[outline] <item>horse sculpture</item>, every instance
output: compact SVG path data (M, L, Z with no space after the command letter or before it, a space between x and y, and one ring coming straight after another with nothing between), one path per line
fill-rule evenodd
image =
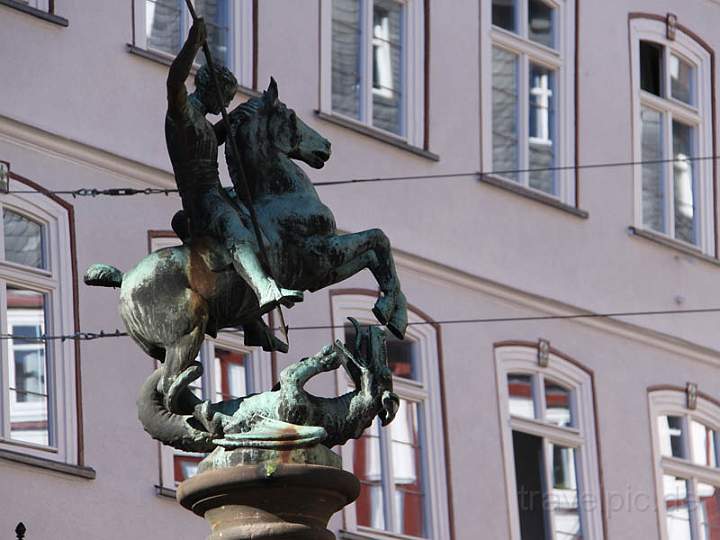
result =
M330 143L300 120L295 113L279 100L277 84L273 79L261 97L251 99L230 113L230 124L240 148L242 166L247 176L263 238L269 272L282 288L315 291L339 282L367 268L377 280L381 293L373 309L375 318L401 339L407 326L407 306L396 272L388 239L382 231L375 229L338 236L333 214L320 200L309 178L292 160L299 159L314 168L321 168L330 156ZM183 245L159 250L148 255L132 269L124 273L109 265L95 264L85 273L85 282L90 285L120 287L120 313L129 334L146 353L164 363L161 373L153 374L147 384L158 384L155 393L146 394L147 400L155 400L162 393L164 414L188 414L188 385L202 375L202 366L195 361L206 334L213 336L221 329L246 325L256 331L253 344L262 344L267 349L280 348L269 329L253 327L261 315L257 300L253 292L233 269L218 243L207 238L188 238L180 228ZM207 403L192 402L193 413L204 433L217 433L216 411ZM235 177L239 164L228 157L229 171ZM245 210L238 203L238 212ZM162 439L162 434L150 433Z

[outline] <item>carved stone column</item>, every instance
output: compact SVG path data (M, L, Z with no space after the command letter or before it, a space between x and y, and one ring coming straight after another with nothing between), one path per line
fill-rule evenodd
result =
M201 463L198 474L179 485L176 498L185 507L208 521L212 532L207 540L334 540L334 536L326 527L331 516L358 497L361 487L356 477L342 468L340 457L324 446L284 451L243 449L230 451L219 447Z

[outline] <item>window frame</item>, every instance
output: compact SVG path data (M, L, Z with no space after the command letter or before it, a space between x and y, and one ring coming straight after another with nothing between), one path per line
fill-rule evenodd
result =
M247 88L253 88L254 58L254 0L231 0L229 4L231 13L229 19L229 61L227 66L235 75L240 86ZM146 0L132 0L133 36L133 46L168 60L172 62L175 56L164 51L148 47L146 29L146 11L145 6ZM183 3L183 11L185 18L181 25L184 35L182 40L186 39L191 23L190 15Z
M662 454L658 426L658 418L664 415L681 416L683 420L687 455L692 456L692 439L689 435L690 419L696 420L720 434L720 404L699 394L697 398L697 404L695 409L688 408L688 400L687 389L652 388L648 389L648 409L651 429L653 460L653 470L655 478L656 502L660 540L668 540L667 522L663 481L663 475L672 475L685 479L691 486L687 496L689 509L698 502L695 498L698 482L711 484L720 489L720 466L713 468L693 463L691 458L668 457ZM701 538L698 520L692 516L694 512L690 510L690 521L693 538Z
M538 360L538 344L499 344L495 345L494 351L500 423L511 540L520 540L520 518L517 503L516 478L512 432L517 431L541 438L546 449L549 438L554 443L575 448L576 471L579 512L585 540L600 540L604 538L604 520L603 515L604 501L602 497L596 425L593 378L592 373L552 348L549 353L548 366L540 367ZM547 377L572 391L571 404L575 427L561 427L539 420L510 416L507 376L511 373L536 375L543 379ZM545 451L546 468L549 460ZM550 472L545 471L545 478ZM547 491L542 496L547 498ZM553 527L551 518L549 526Z
M529 169L529 65L533 63L556 71L556 108L557 144L554 167L567 167L576 163L576 86L575 82L576 60L576 0L540 0L557 11L555 17L557 47L554 49L533 41L523 35L492 25L492 1L480 2L481 16L480 46L481 50L481 167L490 177L539 195L553 199L572 207L577 207L577 172L571 168L556 171L557 194L530 187L528 173L519 173L519 182L501 174L492 174L495 168L493 161L493 49L497 47L516 55L519 63L517 76L518 88L518 111L517 115L518 145L518 169ZM527 33L527 8L529 0L515 0L520 7L516 21L521 32Z
M331 117L396 141L404 142L411 146L427 150L426 146L426 68L425 64L426 16L425 3L430 0L392 0L405 7L402 63L403 67L402 74L403 94L400 114L402 121L400 135L373 125L372 104L374 94L371 56L373 39L371 25L361 30L361 47L364 52L360 58L363 86L360 92L360 120L332 110L332 0L320 0L320 94L319 113ZM373 0L360 0L365 20L372 21Z
M423 403L423 412L419 427L424 445L422 465L425 478L425 502L427 539L437 539L447 537L451 528L450 508L448 503L449 485L444 424L443 405L444 397L442 387L437 330L431 322L411 309L407 312L409 321L406 338L416 341L419 364L420 382L393 376L393 391L402 399ZM331 294L331 317L333 330L332 338L344 341L344 323L350 316L362 323L377 323L370 311L374 295L353 292ZM351 533L364 537L378 539L417 538L403 534L357 525L356 508L354 503L343 509L344 528ZM350 439L340 450L344 468L353 473L354 440ZM352 390L352 382L344 370L336 370L335 375L336 390L339 395ZM389 495L385 492L386 506L392 506ZM384 478L382 483L387 486L388 480Z
M7 305L7 285L13 285L45 294L45 333L51 335L67 335L75 333L75 290L73 284L74 252L71 239L71 219L67 208L45 197L22 198L8 193L0 202L0 213L5 208L41 224L43 228L46 269L40 269L0 259L0 305ZM73 340L46 342L45 354L49 445L44 445L10 439L9 394L10 371L8 349L12 340L6 340L0 348L0 449L24 454L41 459L76 465L80 465L78 390L76 384L77 368L76 361L77 347ZM9 323L6 309L0 310L0 332L7 333ZM4 235L0 224L0 255L4 258ZM23 181L13 175L16 181Z
M663 159L672 159L672 126L673 119L694 127L697 140L693 142L695 156L714 156L714 109L712 103L714 88L713 77L713 55L699 42L680 28L676 31L674 40L668 39L665 17L642 18L630 16L630 43L632 112L633 162L642 162L642 124L640 116L643 106L663 114ZM656 235L695 251L699 251L710 256L717 256L716 239L715 169L712 160L693 161L695 180L698 187L698 208L700 215L697 233L699 237L697 245L675 237L674 223L673 180L672 162L663 163L664 184L663 207L665 232L655 230L643 224L642 183L642 165L633 166L634 184L634 225L636 229ZM663 47L663 72L661 76L663 88L669 90L670 75L667 71L668 60L671 52L692 64L695 72L695 105L689 105L671 96L659 97L640 88L640 41L647 41Z

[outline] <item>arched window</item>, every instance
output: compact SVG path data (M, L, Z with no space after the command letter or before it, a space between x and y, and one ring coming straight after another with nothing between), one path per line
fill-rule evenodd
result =
M501 344L496 347L495 354L508 498L511 520L511 539L540 538L579 538L594 540L603 538L602 507L598 466L593 398L592 375L580 366L561 355L542 346Z
M362 490L358 500L344 510L345 528L352 532L374 534L381 530L384 534L425 538L449 538L448 495L442 406L443 400L439 362L437 329L417 313L409 311L409 320L414 323L429 323L409 325L405 340L388 337L388 361L393 374L394 392L401 398L400 407L394 421L383 429L377 420L358 441L349 441L342 449L343 465L361 480ZM331 299L335 338L351 343L354 338L354 330L346 318L353 317L363 323L376 323L370 309L374 301L373 297L365 294L334 294ZM337 381L339 393L347 392L352 383L343 371L338 371Z
M0 199L0 320L0 334L9 335L0 345L0 449L72 464L78 464L75 344L73 340L38 340L44 335L71 335L77 330L74 323L73 258L70 236L70 208L40 193L23 196L8 194ZM35 185L30 183L22 187L33 189ZM18 177L13 176L14 181L22 182Z
M657 489L658 513L662 540L709 539L720 537L720 437L720 403L702 395L689 399L686 391L681 388L653 389L649 392L649 399Z

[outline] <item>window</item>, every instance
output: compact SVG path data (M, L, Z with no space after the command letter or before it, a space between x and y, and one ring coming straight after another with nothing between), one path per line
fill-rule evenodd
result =
M37 339L45 335L74 334L73 317L71 257L68 215L66 209L43 197L36 197L29 202L8 194L0 203L2 218L0 228L0 333L13 336L1 342L0 353L0 448L62 462L77 463L75 364L74 345L71 341L44 341Z
M510 511L512 540L545 539L602 539L603 533L591 374L551 351L547 367L539 367L537 347L508 345L495 348L503 443L505 457L508 500Z
M650 392L649 396L657 487L658 510L662 540L720 540L720 470L718 460L720 456L720 405L698 396L696 409L687 409L687 394L680 390L657 390Z
M252 87L252 0L193 0L198 15L205 18L208 34L208 40L214 61L225 65L235 73L241 85ZM184 42L192 22L185 0L134 0L135 46L172 57L178 53ZM204 53L200 51L196 60L198 64L205 64Z
M449 533L444 438L442 419L442 401L438 365L436 330L432 325L411 325L404 341L388 336L388 361L394 376L394 391L400 398L400 406L394 421L385 428L376 420L360 439L349 441L342 449L344 466L359 478L362 486L358 500L344 510L346 527L356 534L367 534L373 537L399 535L421 538L447 538ZM347 317L354 317L362 322L375 323L370 310L373 300L372 296L356 295L334 295L333 304L333 321L347 321ZM336 329L336 337L353 346L355 334L353 326L346 324L343 329ZM338 387L343 392L348 391L351 381L343 372L338 370ZM417 323L424 320L411 311L410 320Z
M260 392L270 389L272 381L270 354L257 349L250 349L243 344L243 335L237 332L221 332L216 339L206 339L201 348L198 360L203 364L203 376L192 383L192 390L198 398L215 402L242 397L254 392ZM174 490L179 483L195 474L199 463L205 456L204 454L185 452L161 445L160 484L162 488ZM149 247L153 250L179 245L180 241L171 232L160 236L151 236Z
M15 0L17 2L42 11L48 12L52 12L50 8L51 6L51 0Z
M693 246L709 254L714 253L713 198L713 178L712 161L691 158L712 155L710 57L708 52L679 30L674 41L667 40L665 24L654 20L635 19L631 21L634 102L635 106L635 159L644 163L636 167L636 226Z
M322 0L323 31L322 36L322 83L321 110L346 118L406 140L410 145L423 146L424 70L424 19L423 0Z
M484 79L488 87L482 89L484 117L483 169L494 172L496 176L558 199L575 206L575 171L552 169L572 164L574 160L574 3L569 0L493 0L482 3L483 19L489 24L482 32Z

